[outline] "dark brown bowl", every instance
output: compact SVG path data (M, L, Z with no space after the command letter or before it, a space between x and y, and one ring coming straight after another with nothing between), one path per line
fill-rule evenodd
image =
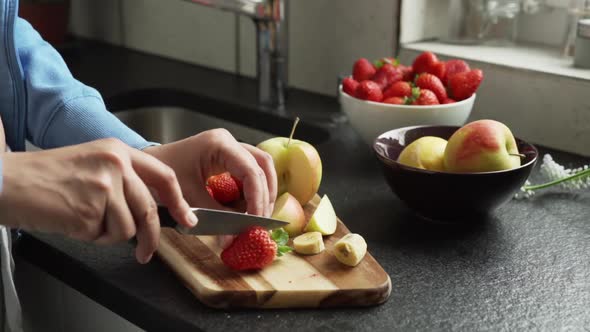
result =
M377 157L380 161L384 175L393 192L411 209L418 215L427 219L448 222L476 222L484 216L489 215L495 210L510 200L526 181L537 160L538 152L534 146L516 137L519 152L525 155L520 167L503 171L476 173L454 173L423 170L398 163L397 159L404 148L418 138L425 136L436 136L447 140L460 127L454 126L434 126L405 127L389 131L378 136L373 145Z

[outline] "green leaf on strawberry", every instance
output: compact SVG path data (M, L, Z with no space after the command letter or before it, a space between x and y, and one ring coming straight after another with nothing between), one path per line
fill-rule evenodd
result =
M293 249L287 245L289 238L289 234L283 228L279 228L274 230L270 233L272 240L276 242L277 244L277 256L281 256L286 253L292 251Z
M384 64L388 63L391 64L396 67L400 64L399 60L398 60L394 58L380 58L382 59L374 60L373 63L374 67L377 69L381 68Z

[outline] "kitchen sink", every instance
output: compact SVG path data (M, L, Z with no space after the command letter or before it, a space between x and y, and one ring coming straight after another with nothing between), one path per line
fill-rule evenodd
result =
M167 143L185 138L206 130L218 128L227 128L237 140L255 145L264 140L278 136L289 136L293 123L293 119L284 115L273 114L236 105L232 105L210 100L204 97L185 94L175 91L147 91L135 92L107 100L110 111L124 123L148 140L161 143ZM306 141L312 144L319 144L329 139L328 129L302 121L298 125L295 138Z
M147 140L162 143L167 143L179 140L196 134L203 131L216 128L225 128L230 131L234 137L240 141L252 144L256 144L262 141L275 136L274 134L251 128L232 122L210 116L187 109L178 107L148 107L116 112L114 113L121 121L144 137Z

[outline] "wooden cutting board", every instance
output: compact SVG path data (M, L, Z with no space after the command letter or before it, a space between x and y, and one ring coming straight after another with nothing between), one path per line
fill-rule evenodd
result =
M387 300L391 291L391 279L369 252L357 267L349 267L339 263L331 252L334 242L350 232L339 219L336 233L324 238L326 250L318 255L302 256L295 253L289 253L275 260L272 264L257 272L235 272L226 267L219 257L222 250L213 236L193 236L181 235L170 229L163 229L157 255L176 273L190 291L203 303L209 306L219 308L241 307L262 308L328 307L343 306L367 306L380 304ZM317 196L304 207L308 220L321 199Z

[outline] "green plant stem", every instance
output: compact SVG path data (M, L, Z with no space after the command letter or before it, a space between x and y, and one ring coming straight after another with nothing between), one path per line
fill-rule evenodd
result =
M536 185L528 186L524 186L523 189L526 190L534 190L546 188L560 183L568 181L586 176L590 176L590 168L585 170L584 170L569 176L559 179L547 183Z

